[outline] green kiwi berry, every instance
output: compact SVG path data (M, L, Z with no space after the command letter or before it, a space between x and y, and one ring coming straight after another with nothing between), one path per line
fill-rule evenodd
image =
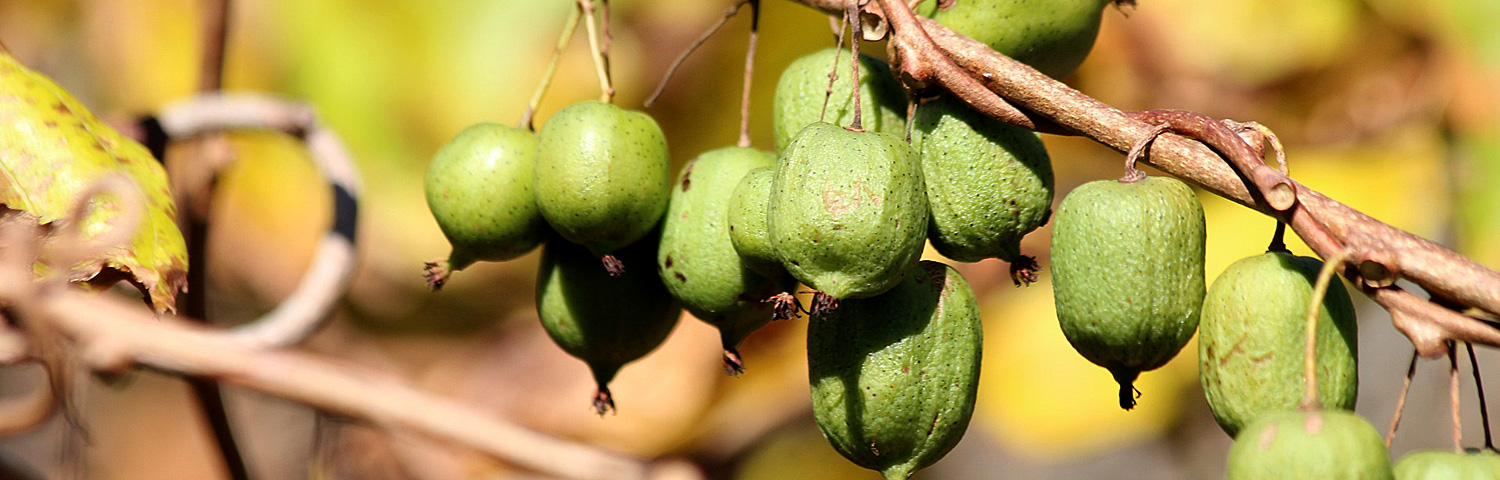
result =
M1462 454L1451 450L1423 450L1410 453L1404 456L1394 467L1394 479L1399 480L1500 480L1500 457L1494 450L1480 449L1470 449Z
M949 96L919 106L913 122L913 144L920 154L931 214L928 236L937 252L957 261L973 262L988 258L998 258L1006 262L1034 264L1020 253L1020 240L1048 220L1053 194L1053 175L1050 159L1037 133L997 122Z
M1073 73L1088 55L1097 37L1104 9L1113 0L962 0L945 10L937 10L930 15L932 19L960 34L965 35L989 46L999 52L1027 64L1052 78L1063 78ZM1130 0L1118 3L1134 3Z
M1199 327L1200 376L1206 399L1219 425L1232 437L1259 415L1296 408L1301 402L1305 388L1304 375L1307 309L1322 262L1284 252L1273 252L1242 259L1229 266L1213 283L1204 300ZM1316 357L1319 398L1324 409L1354 409L1358 387L1357 348L1357 323L1351 299L1340 282L1333 281L1325 294L1318 321Z
M731 374L738 374L744 369L736 347L745 336L773 319L776 304L770 301L790 286L757 273L746 266L734 249L730 235L727 211L737 186L750 170L773 166L776 158L769 153L746 147L728 147L704 153L685 165L674 185L657 255L657 265L666 288L693 315L719 329L724 350L724 365Z
M599 267L598 259L586 248L554 237L544 248L538 276L535 303L542 325L551 338L567 353L584 361L590 368L599 388L592 405L601 414L614 408L614 400L607 386L622 366L642 357L659 346L676 325L681 309L662 283L655 269L643 268L633 269L615 278ZM618 251L621 261L648 266L655 256L656 238L650 237Z
M1227 480L1282 480L1293 478L1329 480L1392 480L1393 476L1390 460L1381 435L1363 418L1351 412L1340 410L1291 410L1264 415L1247 425L1235 441L1228 455Z
M727 215L732 246L749 268L769 278L776 278L789 276L771 244L767 224L772 182L775 176L775 166L757 168L747 173L734 190Z
M650 116L598 101L586 101L571 105L550 117L539 133L538 153L536 157L536 202L543 217L564 239L585 246L597 256L603 257L606 266L616 275L623 267L623 262L617 263L611 252L639 240L656 226L664 213L670 196L670 168L666 141L660 128Z
M839 299L875 296L896 285L919 260L928 222L928 207L920 164L915 152L900 138L885 133L852 131L820 121L804 128L782 154L773 181L767 224L772 245L783 266L793 277L820 292L827 303L814 303L834 306Z
M498 261L511 259L531 251L541 242L548 230L536 204L533 172L537 138L530 131L494 123L477 123L460 132L437 152L425 175L424 188L428 207L452 247L445 269L429 263L427 278L432 289L441 288L450 272L464 269L477 261Z
M1204 265L1205 220L1202 207L1191 188L1174 178L1148 177L1134 182L1108 180L1090 182L1071 191L1059 205L1054 221L1051 262L1056 310L1063 333L1074 349L1088 360L1109 370L1120 385L1119 396L1121 408L1130 409L1136 405L1133 384L1140 372L1162 367L1186 345L1197 327L1205 294Z
M855 464L881 472L888 479L905 479L913 472L937 461L956 445L965 432L975 404L983 342L978 303L966 281L954 269L937 262L923 261L890 290L874 297L846 301L837 309L825 314L814 313L808 325L808 359L813 409L819 429L837 450Z
M815 122L825 122L838 125L848 125L853 121L855 111L852 94L852 55L850 51L828 48L798 58L783 70L776 87L773 105L773 131L777 150L782 151L803 128ZM861 54L859 61L859 99L862 127L868 130L904 136L905 126L906 98L904 89L892 74L887 62ZM830 87L829 71L834 71L837 77Z

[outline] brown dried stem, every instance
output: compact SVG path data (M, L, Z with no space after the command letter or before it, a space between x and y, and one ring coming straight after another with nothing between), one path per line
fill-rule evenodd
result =
M228 26L230 13L230 0L203 0L204 34L204 56L200 65L199 92L211 92L220 90L222 86L223 75L226 53Z
M868 0L855 0L849 2L845 15L845 21L849 23L851 30L851 89L853 112L853 117L851 123L847 128L856 131L863 131L862 122L862 114L860 92L860 75L859 48L863 33L860 18L860 12Z
M826 112L833 90L834 84L838 77L838 67L840 60L837 54L833 56L833 63L830 67L828 73L828 81L822 105L820 109L819 121L824 121L826 116ZM844 21L839 21L835 34L836 39L835 52L842 51L844 35L849 23Z
M1389 448L1392 443L1403 413L1416 369L1417 361L1419 357L1416 351L1413 351L1405 377L1399 395L1388 431L1385 438L1385 447Z
M1455 453L1462 455L1464 451L1462 441L1462 433L1460 391L1460 378L1458 364L1454 346L1451 341L1447 353L1450 366L1450 404L1453 446Z
M1156 140L1146 161L1163 172L1196 184L1208 191L1286 222L1323 258L1345 249L1353 253L1342 274L1391 313L1396 327L1411 338L1422 356L1442 355L1446 339L1500 346L1500 330L1478 319L1418 297L1392 284L1398 278L1406 278L1448 304L1500 314L1500 274L1444 247L1381 222L1288 178L1296 205L1283 211L1275 208L1259 194L1272 185L1259 184L1256 176L1242 177L1230 163L1203 144L1170 133ZM1073 89L972 39L959 35L929 19L914 16L903 1L881 0L868 8L884 8L890 27L893 70L917 87L936 85L997 120L1040 131L1081 135L1124 153L1154 126ZM792 0L819 10L837 14L847 5L843 0Z
M1490 450L1495 450L1490 423L1490 419L1487 406L1486 393L1484 389L1480 368L1472 343L1465 342L1466 349L1471 366L1471 373L1474 379L1476 386L1480 414L1482 422L1482 429L1484 437L1484 448Z
M758 39L758 30L760 15L760 0L749 0L751 8L751 22L746 53L741 100L741 114L739 134L737 146L742 147L751 147L750 128L750 116L752 84L754 69L754 60Z

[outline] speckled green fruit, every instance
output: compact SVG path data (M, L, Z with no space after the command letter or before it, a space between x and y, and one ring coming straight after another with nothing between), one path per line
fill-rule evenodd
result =
M938 11L930 15L932 19L960 34L968 36L1053 78L1063 78L1073 73L1088 55L1097 37L1104 9L1112 0L963 0L955 3L951 9Z
M1264 415L1247 426L1236 439L1228 455L1227 480L1284 480L1292 478L1330 480L1392 480L1393 475L1389 457L1381 436L1366 420L1356 414L1341 410L1287 411Z
M1208 403L1219 425L1232 437L1260 415L1296 408L1303 397L1307 309L1322 262L1317 259L1276 252L1241 259L1227 268L1213 283L1204 300L1199 328L1198 350L1202 385ZM1317 329L1316 352L1319 399L1323 408L1351 410L1355 407L1358 385L1356 315L1350 299L1341 282L1333 281L1323 300Z
M776 278L788 276L771 244L767 223L771 189L775 173L775 166L758 168L746 174L735 188L727 215L732 245L747 266L753 270L769 278Z
M774 248L787 271L799 281L835 299L861 298L877 295L896 285L921 257L928 218L928 208L919 159L909 145L897 136L876 132L854 132L821 121L805 128L781 155L772 186L767 228Z
M1063 333L1075 350L1090 361L1109 370L1120 384L1120 406L1129 410L1135 405L1133 383L1139 373L1161 367L1176 355L1191 338L1199 322L1200 309L1205 295L1204 264L1205 223L1202 206L1190 187L1169 177L1149 177L1132 183L1109 180L1090 182L1074 189L1060 203L1054 221L1051 262L1056 310Z
M924 261L890 291L872 298L848 301L829 314L812 316L808 332L808 356L812 403L818 427L836 449L855 464L881 472L888 479L905 479L913 472L937 461L956 445L965 432L975 404L981 357L982 333L978 303L968 284L956 271L941 263Z
M742 261L731 243L727 213L735 188L744 176L753 169L774 166L775 156L749 147L730 147L706 152L685 165L674 185L657 255L657 265L666 288L693 315L719 329L725 354L725 367L733 374L743 370L736 348L744 337L773 319L773 304L766 301L789 287L750 270Z
M551 338L566 352L588 364L598 384L594 405L600 414L615 406L607 386L622 366L644 356L662 343L676 324L681 307L667 291L655 269L643 268L629 270L620 277L612 277L600 267L598 261L586 248L554 237L544 248L537 281L536 306L542 325ZM655 256L656 238L650 237L618 251L622 261L649 266Z
M951 259L970 263L992 257L1011 263L1020 256L1019 243L1023 236L1039 227L1048 217L1053 196L1053 174L1048 154L1036 133L998 122L951 98L945 97L919 107L913 121L913 144L921 158L931 216L927 235L938 252Z
M665 211L670 195L670 169L666 141L657 123L648 115L595 101L585 101L567 107L550 117L539 133L536 173L536 200L543 217L565 239L588 247L595 255L604 255L640 239L655 227Z
M1500 456L1490 450L1471 450L1461 454L1450 450L1425 450L1412 452L1403 457L1394 467L1394 479L1399 480L1500 480Z
M773 131L777 150L782 151L803 128L812 123L821 121L845 126L851 124L854 114L851 81L851 51L829 48L800 57L783 70L776 87L773 105ZM886 62L861 54L860 59L859 85L862 126L866 130L884 132L904 137L906 102L904 89L895 78ZM829 72L836 66L838 76L829 95Z
M478 261L497 261L510 259L528 252L539 244L547 232L547 227L537 208L533 186L533 170L537 139L535 135L525 130L495 123L477 123L460 132L439 150L427 170L424 182L427 203L435 219L452 246L448 261L450 270L460 270Z

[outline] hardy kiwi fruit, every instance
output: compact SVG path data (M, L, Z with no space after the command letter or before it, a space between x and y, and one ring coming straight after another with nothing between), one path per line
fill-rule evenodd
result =
M598 101L586 101L571 105L552 116L541 129L536 160L536 202L543 217L563 238L586 247L603 260L612 274L619 274L624 264L610 253L639 240L655 227L665 211L670 195L670 167L664 133L650 116Z
M1215 280L1204 300L1199 330L1200 376L1206 399L1219 425L1231 436L1260 415L1296 408L1303 397L1307 311L1316 278L1323 264L1319 260L1283 252L1271 252L1236 261ZM1351 301L1341 282L1333 281L1324 297L1317 325L1316 355L1319 396L1323 409L1354 409L1358 384L1357 353L1357 322Z
M533 174L537 137L529 131L496 123L478 123L463 130L440 149L429 166L423 181L427 203L440 228L452 246L446 269L434 264L428 264L429 287L440 289L450 272L460 270L478 261L497 261L515 258L535 248L547 233L547 226L536 205Z
M727 215L732 245L747 266L753 270L769 278L787 277L787 273L771 245L767 224L767 214L769 207L771 188L775 173L774 166L758 168L748 172L735 188Z
M642 357L660 345L675 326L680 315L680 306L663 285L655 269L643 268L633 269L616 279L599 267L597 259L587 248L553 237L544 248L538 276L535 302L542 325L551 338L566 352L588 364L599 387L592 405L600 415L614 408L613 398L607 386L622 366ZM649 266L655 256L656 238L649 237L619 251L620 260Z
M1204 269L1205 227L1203 209L1191 188L1177 180L1165 177L1149 177L1133 182L1108 180L1090 182L1074 189L1061 202L1055 216L1051 258L1056 310L1062 330L1070 344L1086 359L1109 370L1120 385L1119 404L1127 410L1136 405L1133 384L1140 372L1156 369L1168 362L1189 341L1198 323L1205 292Z
M888 479L905 479L913 472L939 460L962 438L974 408L981 357L982 331L977 300L967 283L955 270L938 262L923 261L890 290L875 297L845 301L838 309L826 314L813 313L808 326L808 358L812 403L817 424L830 443L851 462L880 472Z
M773 130L777 151L784 150L794 137L807 125L821 121L838 125L849 125L854 117L851 60L851 51L828 48L798 58L783 70L776 87L773 105ZM905 128L906 96L903 88L892 74L887 62L861 54L859 61L859 93L862 128L904 136ZM831 69L837 76L830 89L829 75Z
M956 32L985 44L999 52L1029 65L1052 78L1063 78L1073 73L1088 55L1098 34L1104 9L1112 0L962 0L945 10L938 10L931 14L932 19ZM1114 0L1118 3L1133 4L1134 0Z
M1341 410L1291 410L1264 415L1248 424L1235 441L1229 452L1226 479L1231 480L1283 480L1291 478L1330 480L1391 480L1393 476L1390 460L1381 435L1363 418L1353 413Z
M724 365L731 374L739 374L743 369L736 347L744 337L773 318L774 304L766 301L788 287L747 268L732 246L727 213L735 188L750 170L774 165L775 157L768 153L746 147L728 147L704 153L684 166L674 186L658 249L657 265L666 288L693 315L719 329L724 350Z
M1394 469L1394 479L1399 480L1500 480L1500 455L1489 449L1470 449L1464 453L1459 453L1452 450L1423 450L1409 453L1396 463Z
M919 260L928 221L928 208L920 163L913 149L899 137L879 132L858 132L821 122L807 126L783 152L773 180L767 228L774 249L788 272L796 279L822 293L814 300L814 308L833 307L839 299L870 297L881 293L896 285Z
M919 153L931 212L928 237L937 251L948 258L971 263L987 258L997 258L1010 263L1031 263L1029 257L1023 260L1018 248L1021 238L1044 223L1049 215L1053 194L1053 174L1049 157L1037 133L997 122L949 96L919 106L913 122L913 144Z

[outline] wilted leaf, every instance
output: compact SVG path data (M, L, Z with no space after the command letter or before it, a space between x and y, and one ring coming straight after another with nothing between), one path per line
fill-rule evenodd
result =
M129 245L115 247L97 258L72 266L68 278L102 289L124 278L137 286L158 311L175 311L175 294L184 289L187 264L185 242L174 221L175 209L164 169L143 146L113 130L47 77L25 67L9 55L0 51L0 203L30 213L44 223L66 217L86 191L100 179L111 174L122 174L132 180L147 209ZM119 213L120 205L106 197L94 198L92 211L78 228L86 234L96 234L109 228Z

